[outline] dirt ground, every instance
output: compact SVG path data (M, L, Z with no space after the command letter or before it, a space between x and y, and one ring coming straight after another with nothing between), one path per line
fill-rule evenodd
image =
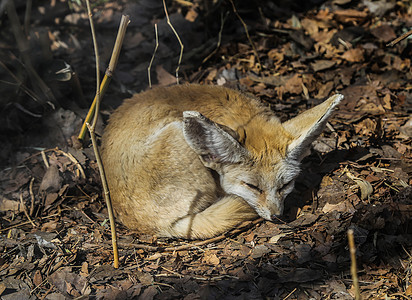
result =
M360 292L364 299L412 299L412 117L412 37L389 43L412 29L412 4L407 0L259 1L255 3L232 1L167 1L171 21L185 47L179 74L180 81L224 85L261 97L283 121L319 103L337 91L346 97L323 134L313 145L311 153L302 163L302 172L291 195L287 198L285 215L277 224L260 219L242 224L224 235L205 241L172 240L138 234L117 223L120 268L114 269L110 229L95 158L89 140L80 148L76 137L95 92L95 61L87 15L83 1L43 0L39 1L0 1L0 136L2 143L0 151L0 299L353 299L355 294L347 236L348 228L354 231ZM180 48L176 38L166 21L162 1L102 1L92 3L100 54L101 69L105 69L109 61L121 15L128 14L131 18L118 65L103 102L98 131L99 135L111 112L128 96L148 88L148 66L155 48L154 24L158 24L159 45L150 74L154 86L175 85Z

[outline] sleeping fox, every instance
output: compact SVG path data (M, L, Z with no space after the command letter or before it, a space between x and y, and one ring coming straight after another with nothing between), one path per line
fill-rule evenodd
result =
M116 217L128 228L144 233L176 238L201 239L209 238L225 232L243 221L259 216L269 221L283 213L284 199L292 190L300 169L300 161L308 151L311 143L320 135L328 119L343 96L335 95L319 105L282 124L271 110L256 99L240 92L223 87L190 84L154 89L138 94L127 100L112 114L102 139L102 157Z

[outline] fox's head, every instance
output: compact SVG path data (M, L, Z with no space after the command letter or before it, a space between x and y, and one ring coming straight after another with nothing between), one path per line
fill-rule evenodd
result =
M183 116L183 133L188 144L199 156L205 166L214 170L220 175L220 182L223 189L226 193L236 195L242 198L262 217L268 220L272 220L283 213L285 197L293 190L295 180L300 171L300 161L309 151L310 145L321 133L334 109L343 98L343 95L334 95L323 103L309 110L282 124L272 114L264 113L251 117L246 124L233 124L221 125L214 122L197 112L193 111L184 111Z

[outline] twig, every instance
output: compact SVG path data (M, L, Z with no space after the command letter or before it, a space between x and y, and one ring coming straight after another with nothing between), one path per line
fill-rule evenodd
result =
M76 166L79 170L80 174L81 172L81 177L83 177L83 179L86 179L86 176L84 171L81 165L77 160L71 153L67 153L61 150L54 150L58 153L60 153L62 154L71 160Z
M412 30L409 30L409 31L403 34L399 37L395 39L386 45L387 47L391 47L403 40L407 38L411 35L412 35Z
M169 16L167 10L165 0L163 0L163 5L167 21L167 23L172 30L176 37L180 45L181 49L177 67L176 68L176 75L177 84L179 84L179 77L178 73L180 68L180 66L182 59L184 46L178 34L172 24L171 24Z
M8 230L22 226L32 223L29 221L25 221L27 222L24 222L17 224L11 226L6 228L0 229L0 232L8 231ZM52 218L56 216L58 216L61 214L57 213L52 215L42 217L40 218L41 220L46 219Z
M42 158L45 165L47 169L50 167L49 163L45 154L45 151L43 150L42 149L41 154Z
M231 2L233 10L236 15L242 24L245 30L245 32L250 44L251 45L256 57L258 62L258 67L260 71L262 69L262 65L256 48L253 42L252 41L248 31L246 23L243 20L239 14L237 10L233 1L234 0L228 0Z
M103 194L106 204L110 223L111 231L112 243L114 259L114 267L117 268L119 267L119 262L117 242L116 227L114 219L113 209L112 206L110 196L103 165L98 148L97 147L97 143L94 131L92 126L91 126L87 122L87 126L89 130L92 142L97 164L99 168L99 171L102 183L103 190ZM96 114L99 112L96 108Z
M29 215L32 216L34 212L34 207L35 197L33 191L33 187L34 179L35 179L33 176L30 182L29 189L29 193L31 197L31 202Z
M154 51L150 62L148 68L148 77L149 85L150 89L152 87L151 80L151 72L150 74L152 63L153 65L154 58L157 51L159 45L158 38L158 33L157 24L155 24L155 33L156 43Z
M109 64L108 68L106 70L105 75L100 86L100 96L103 97L111 80L114 70L117 64L120 51L124 38L128 24L130 23L129 16L123 15L119 27L118 34L116 39L115 44ZM86 123L90 123L94 114L96 108L97 98L97 92L96 95L86 117L78 137L79 140L83 140L86 132L87 131L87 127Z
M96 91L94 115L93 122L91 125L87 122L85 123L89 131L91 138L94 152L99 169L103 190L103 195L105 199L111 227L111 232L114 260L114 267L119 268L119 262L116 229L112 205L104 169L97 143L95 133L95 129L98 119L101 96L100 91L99 61L99 57L95 33L89 0L86 0L87 7L92 35L96 59L96 78L97 84ZM121 25L126 24L120 27L111 59L106 73L107 77L111 77L117 63L127 24L129 23L128 17L122 15Z
M347 232L350 255L351 261L351 273L354 287L355 291L355 298L356 300L360 300L362 299L360 294L359 285L357 274L356 257L356 251L354 239L354 233L352 229L349 229Z
M93 16L90 5L90 1L86 0L87 10L88 12L89 22L91 30L93 44L95 53L96 67L96 106L94 114L92 129L92 130L89 127L89 132L90 131L94 131L97 121L99 109L100 101L100 57L98 51L98 47L97 42L94 25L93 18L92 19ZM94 147L94 142L93 145Z
M215 50L210 53L205 59L203 59L202 63L204 63L208 60L217 52L220 47L221 43L223 28L224 28L224 24L228 16L228 13L226 13L225 17L223 17L223 13L221 13L221 26L218 35L218 41Z
M21 192L20 193L20 202L24 213L31 224L32 224L33 228L37 227L37 225L32 221L23 200L23 196Z
M294 288L294 290L293 290L285 297L282 299L284 300L288 299L297 289L298 288Z

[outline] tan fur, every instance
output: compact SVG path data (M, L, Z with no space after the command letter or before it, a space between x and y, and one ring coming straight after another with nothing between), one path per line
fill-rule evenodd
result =
M165 88L159 88L140 93L125 101L112 115L103 137L102 146L102 156L113 203L117 218L128 227L141 232L163 236L191 238L208 238L228 230L243 221L254 218L261 209L273 213L280 213L283 209L283 200L276 200L276 206L266 199L269 194L273 196L280 187L277 182L295 179L297 172L293 163L289 164L288 153L293 151L289 148L303 133L306 128L303 124L298 130L286 130L269 108L263 105L257 100L230 89L216 86L181 85ZM209 162L203 161L209 159L194 151L183 132L185 130L189 136L196 135L188 124L183 124L183 113L187 111L199 112L208 120L213 121L212 129L221 126L220 130L236 136L236 140L223 134L226 139L232 141L239 150L240 163L221 163L212 155ZM257 190L242 190L247 182L262 188L262 194ZM248 195L245 199L230 190L232 185ZM196 122L203 118L187 114L186 120ZM279 174L293 168L287 180ZM314 119L318 120L326 113L318 112ZM326 111L332 106L331 100L329 105L325 104ZM240 185L239 178L243 178Z

